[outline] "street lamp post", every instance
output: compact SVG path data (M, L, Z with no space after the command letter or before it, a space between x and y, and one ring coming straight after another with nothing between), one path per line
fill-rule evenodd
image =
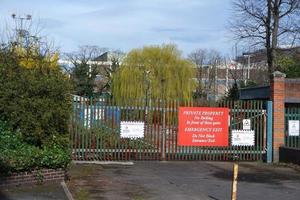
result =
M250 78L250 74L251 60L250 60L252 55L249 53L243 53L243 56L246 57L247 57L247 65L246 76L245 85L247 82Z
M150 81L149 77L150 71L148 70L149 71L144 70L144 77L145 93L145 104L144 108L145 112L144 118L145 122L147 120L148 112L148 100L150 85Z
M148 106L148 98L150 87L150 80L149 78L150 70L145 71L147 70L145 70L144 72L145 84L145 88L146 86L145 91L145 105L147 109Z

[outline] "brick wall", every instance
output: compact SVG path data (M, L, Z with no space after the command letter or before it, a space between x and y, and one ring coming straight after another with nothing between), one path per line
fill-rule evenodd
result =
M275 162L279 162L279 147L283 146L284 144L284 129L285 111L284 113L285 105L285 74L278 72L274 72L273 76L273 80L271 82L271 95L273 102L273 161Z
M65 178L65 170L61 169L55 169L57 170L51 169L43 169L41 170L35 170L31 172L13 173L12 175L8 176L0 176L0 187L5 187L22 185L29 184L39 184L49 182L60 182L64 180Z
M285 79L285 101L289 103L300 103L300 79Z

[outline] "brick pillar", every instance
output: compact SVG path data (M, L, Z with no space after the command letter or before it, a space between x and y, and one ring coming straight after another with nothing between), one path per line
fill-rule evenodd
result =
M273 77L271 81L271 96L273 103L273 161L275 162L279 162L279 147L284 145L284 119L285 111L284 113L285 105L285 74L278 71L277 71L273 73Z

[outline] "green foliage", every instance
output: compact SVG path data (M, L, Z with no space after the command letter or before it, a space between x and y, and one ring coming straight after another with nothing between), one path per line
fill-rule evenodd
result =
M71 161L71 159L70 154L71 156L71 151L68 149L62 148L58 146L45 146L42 150L41 152L41 156L40 167L49 168L66 168Z
M60 136L52 135L52 137L47 140L41 151L41 159L40 166L47 168L66 168L67 166L71 161L71 150L69 146L68 147L69 141L68 135L62 135Z
M24 141L39 147L53 135L63 135L68 133L68 122L71 110L71 98L70 94L71 88L69 81L65 76L60 69L51 67L49 62L49 66L43 62L37 60L35 68L28 68L20 65L20 58L15 50L7 47L0 50L0 120L7 121L10 127L14 130L19 130ZM38 57L34 59L43 59Z
M139 49L135 49L128 53L123 62L120 68L113 77L113 84L112 89L113 95L117 102L118 103L129 103L130 99L145 99L149 98L156 99L158 98L166 100L171 99L192 99L192 93L195 88L196 83L193 79L195 76L195 71L192 63L182 58L175 45L164 45L162 46L150 46Z
M62 168L67 166L70 161L70 151L65 145L65 143L61 143L65 140L60 136L59 138L55 137L54 139L48 141L48 144L41 148L35 146L24 142L23 138L19 132L12 132L7 125L0 121L0 152L1 150L0 159L0 173L6 174L9 173L14 172L29 171L34 169L45 168Z
M70 72L71 78L74 88L74 93L77 95L87 97L94 97L99 95L96 91L98 88L95 79L96 75L100 73L99 69L101 68L95 59L99 58L105 49L102 49L96 46L83 45L85 46L79 46L78 51L71 53L66 54L67 59L72 63L73 67L68 70Z
M66 77L59 68L57 62L58 59L57 54L52 54L48 53L43 55L38 51L34 50L35 54L25 52L32 52L32 49L25 49L21 47L9 44L0 46L0 152L0 169L1 173L6 173L24 171L28 171L45 167L52 168L65 167L70 161L70 151L68 148L68 142L65 138L68 134L68 123L71 110L71 85ZM8 122L5 125L2 121Z
M247 82L241 81L235 82L229 90L227 95L226 95L225 99L230 100L239 100L240 96L239 91L241 88L248 88L257 86L257 83L256 82L251 80L247 80Z
M83 62L81 63L75 63L75 66L72 73L72 82L74 86L75 94L80 95L78 96L93 97L94 95L94 87L96 86L95 82L96 74L97 76L96 70L96 66L92 65L90 66L87 62ZM91 70L90 72L90 68L91 66Z
M229 88L228 94L226 98L228 100L239 100L239 88L237 83L236 81L230 89Z
M298 57L295 55L287 56L289 55L278 55L276 61L276 66L278 66L277 70L278 70L286 74L287 78L299 78L300 76L300 57Z
M1 150L0 158L1 172L5 172L4 173L12 171L18 171L27 170L33 167L37 161L39 156L38 153L38 148L29 144L22 142L21 135L16 133L12 133L11 131L2 129L0 133L0 152Z
M42 184L44 180L44 176L41 170L38 170L36 174L36 179L38 183L38 184Z

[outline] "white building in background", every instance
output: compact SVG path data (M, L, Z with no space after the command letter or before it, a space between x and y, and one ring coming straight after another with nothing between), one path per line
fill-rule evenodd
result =
M202 83L202 88L203 92L207 94L207 100L218 100L224 97L235 82L251 80L252 79L257 79L257 75L262 75L258 72L262 69L258 69L252 62L249 66L248 62L237 62L231 60L219 65L214 66L212 65L208 65L198 66L196 69L196 75L195 80ZM92 65L99 65L99 74L97 75L95 80L98 85L108 80L101 71L101 67L112 67L112 59L116 57L121 57L119 53L117 56L114 52L106 52L101 55L88 62L90 66L90 72ZM70 76L71 70L74 67L71 61L60 59L59 63ZM120 59L120 63L121 62L125 55ZM258 78L262 79L261 77Z
M95 79L95 83L96 85L93 92L98 93L104 94L110 91L107 90L99 89L100 88L108 82L112 74L110 73L114 71L112 68L113 64L113 62L118 62L118 64L121 64L122 59L124 58L124 54L120 52L116 51L114 52L106 52L102 54L87 62L89 66L89 74L91 74L92 70L92 68L96 66L96 70L97 74ZM65 59L60 59L58 62L63 69L68 75L70 77L72 73L72 69L74 68L74 64L69 60ZM81 61L80 60L76 61L76 62L80 63ZM109 69L110 70L105 70L105 69Z
M259 68L255 65L250 65L233 61L229 61L219 65L214 66L212 65L208 65L198 66L196 70L197 72L195 80L202 83L202 87L203 91L207 94L207 100L219 100L227 94L229 90L235 82L240 83L241 81L245 84L249 83L249 81L254 80L264 79L262 72L265 72L265 69Z

